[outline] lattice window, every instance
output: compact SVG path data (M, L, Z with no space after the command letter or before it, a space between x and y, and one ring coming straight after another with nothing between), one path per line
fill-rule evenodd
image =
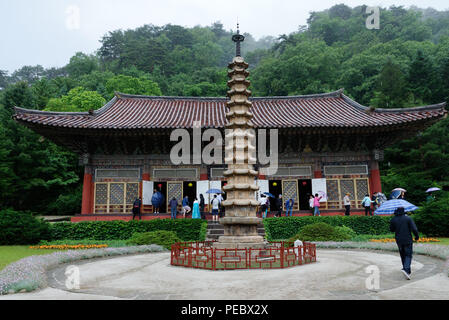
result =
M108 184L102 184L98 183L96 184L95 197L95 203L99 205L106 205L108 202Z
M367 175L368 173L368 169L367 165L343 165L341 166L324 166L324 173L326 176L333 175Z
M126 186L126 204L133 204L134 200L139 197L139 184L137 183L127 183Z
M366 196L364 195L369 194L368 180L364 179L357 179L356 182L356 188L357 192L356 193L357 199L361 201Z
M298 184L297 180L284 180L283 182L282 180L283 188L282 192L283 196L284 208L285 210L285 201L286 201L291 198L295 201L294 205L293 210L299 210L298 193Z
M108 183L95 183L95 213L99 214L102 213L131 213L133 201L139 196L139 183L137 182L125 183L112 182Z
M346 193L350 193L351 205L352 208L362 208L361 203L362 200L366 194L369 194L369 184L368 179L336 179L332 180L327 180L328 209L339 209L343 208L343 198L345 197Z

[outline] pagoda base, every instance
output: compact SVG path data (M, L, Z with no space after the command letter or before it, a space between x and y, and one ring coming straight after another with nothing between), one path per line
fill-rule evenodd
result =
M265 249L268 244L262 236L221 236L218 241L213 244L214 249Z

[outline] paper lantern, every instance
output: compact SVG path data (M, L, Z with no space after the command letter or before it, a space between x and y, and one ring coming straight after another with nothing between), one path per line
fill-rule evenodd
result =
M273 184L274 187L277 187L278 184L275 182Z
M188 186L189 187L193 187L193 183L189 183Z

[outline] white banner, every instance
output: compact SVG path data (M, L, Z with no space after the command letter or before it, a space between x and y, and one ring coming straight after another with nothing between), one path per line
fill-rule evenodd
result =
M209 204L209 194L205 193L209 190L209 181L198 181L197 184L197 195L198 201L200 198L200 194L202 194L205 200L205 205Z
M142 194L142 204L145 205L152 205L152 204L151 200L153 195L154 189L154 182L152 181L143 181L142 186L143 187Z
M324 179L312 179L312 191L313 195L317 194L323 198L319 201L322 202L327 202L327 186L326 179L322 178Z
M259 195L260 195L266 192L268 193L269 191L269 180L257 180L257 185L259 186L259 190L256 194L256 200L259 201Z

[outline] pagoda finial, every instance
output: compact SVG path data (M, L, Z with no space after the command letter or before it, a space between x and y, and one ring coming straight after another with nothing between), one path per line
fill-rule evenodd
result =
M246 38L242 35L240 35L239 27L239 23L237 21L237 34L234 34L232 37L232 42L233 40L236 44L236 56L240 57L241 55L240 43L244 41L245 39Z

